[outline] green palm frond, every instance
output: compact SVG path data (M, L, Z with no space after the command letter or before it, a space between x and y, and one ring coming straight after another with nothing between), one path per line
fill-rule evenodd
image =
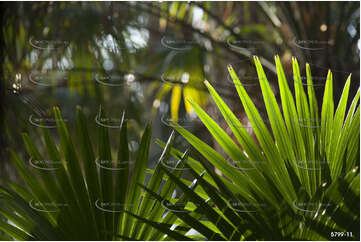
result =
M157 203L155 199L146 194L138 184L147 184L146 188L156 192L160 191L161 196L167 199L173 199L174 185L165 179L163 171L160 167L168 158L174 134L171 135L154 171L147 169L148 153L152 133L150 124L145 128L135 162L131 162L128 148L127 131L127 121L123 119L119 135L119 147L115 159L109 141L108 127L99 127L98 154L91 143L84 115L79 107L77 111L77 129L79 133L76 140L71 138L58 108L54 108L54 113L57 123L60 145L58 146L47 129L43 129L43 137L47 155L42 154L27 134L23 135L24 142L31 159L29 164L23 163L15 152L11 151L14 165L26 185L25 187L14 183L9 183L9 187L1 187L0 208L0 230L5 233L4 238L19 240L120 240L146 240L152 237L162 238L166 232L170 237L175 239L182 235L177 232L172 232L169 226L161 230L153 225L159 222L172 224L175 216L162 217L167 208ZM181 171L173 172L176 177L180 177ZM148 183L145 176L150 177ZM55 161L53 162L39 162L41 161ZM140 217L144 220L135 219Z
M338 105L335 112L332 89L332 74L330 70L326 80L322 108L319 116L310 68L307 64L307 85L302 81L297 60L293 58L294 84L294 96L288 85L279 57L275 56L281 104L278 104L258 58L254 57L256 67L269 122L269 129L230 65L229 70L242 103L257 139L257 144L207 80L205 84L228 125L235 136L236 142L194 101L188 100L190 104L214 138L233 162L220 154L204 142L176 123L172 123L175 128L209 163L222 172L222 176L218 175L202 161L195 161L189 157L186 163L200 187L206 193L208 200L202 200L196 192L190 190L182 180L167 172L167 176L182 190L189 200L200 205L199 212L207 221L208 226L216 227L217 235L211 234L206 231L197 230L208 239L214 239L218 236L228 240L327 240L334 239L334 232L353 232L345 239L354 240L359 238L359 146L360 132L359 125L360 119L359 90L346 113L351 76L347 80ZM181 152L172 148L171 155L180 158ZM206 176L198 176L206 170ZM187 224L187 220L176 214ZM303 88L307 86L307 93Z
M208 162L194 160L188 150L184 153L172 147L174 132L166 142L157 141L164 150L154 170L147 169L148 152L151 139L151 125L146 126L134 163L130 161L127 136L127 121L123 119L119 135L119 149L114 155L109 140L108 128L99 127L97 155L89 136L85 117L81 110L77 109L77 129L79 133L76 140L71 137L58 108L54 109L59 138L59 146L47 129L42 129L46 155L42 154L28 135L24 133L23 140L31 159L28 166L11 150L13 162L26 187L11 182L0 190L0 236L4 239L27 240L256 240L334 240L340 231L347 235L344 239L354 240L359 238L359 125L360 119L359 90L347 110L347 104L351 78L348 78L336 110L334 108L331 70L327 77L322 107L319 114L310 68L307 64L307 85L302 81L297 61L293 59L294 81L294 96L288 85L279 58L275 58L278 76L281 101L279 105L258 59L254 58L269 122L267 125L231 67L229 70L257 140L253 139L208 81L205 84L236 139L233 139L193 100L187 101L228 156L224 157L203 141L176 123L172 123L175 128ZM173 169L165 165L172 155L179 161ZM190 181L181 177L184 170L188 170L194 179ZM223 175L217 174L209 165L218 169ZM45 160L58 161L49 165ZM198 234L191 233L191 229L196 230ZM303 86L307 86L307 93Z

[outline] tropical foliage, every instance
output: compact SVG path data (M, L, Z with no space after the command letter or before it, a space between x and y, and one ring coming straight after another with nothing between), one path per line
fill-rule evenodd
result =
M275 56L280 97L280 105L272 90L258 58L254 59L268 119L264 120L231 66L228 68L256 138L253 138L209 82L205 81L206 86L233 134L234 140L195 102L188 99L189 104L227 155L223 156L203 141L175 122L171 124L205 159L196 160L189 155L189 149L183 153L173 146L174 132L166 142L157 141L163 148L163 152L154 170L147 169L148 152L151 139L151 125L146 126L134 163L129 153L127 137L127 123L124 116L120 128L118 154L113 155L109 139L108 128L100 126L97 150L92 147L84 115L79 107L77 111L77 139L72 139L58 108L54 109L60 143L58 148L48 129L42 129L47 155L41 153L27 134L23 135L24 142L31 158L28 165L21 161L15 152L11 151L14 165L27 186L9 183L9 187L1 187L0 222L1 238L21 240L193 240L328 240L341 235L334 232L344 232L342 239L359 240L359 154L360 124L359 90L347 109L351 75L347 80L335 112L333 94L333 78L330 70L326 79L323 101L320 112L315 93L310 67L306 66L306 83L300 72L297 60L293 58L294 96L285 76L279 57ZM179 162L174 166L166 165L172 155ZM186 170L195 178L191 180L180 177ZM213 168L217 168L222 174L217 174Z
M257 139L253 140L246 129L227 106L208 81L204 82L212 97L236 138L236 143L220 127L196 102L188 100L200 119L225 152L229 158L222 156L204 142L176 123L175 128L209 163L221 171L223 176L217 175L205 162L188 159L187 166L205 192L211 204L201 198L172 174L167 174L192 202L199 204L199 213L207 219L214 232L203 229L201 221L191 225L207 239L241 240L327 240L332 238L334 232L353 232L352 237L349 233L347 238L352 240L359 239L359 155L360 123L359 90L352 102L350 108L346 111L351 75L346 82L335 113L334 109L332 72L328 72L320 116L310 69L307 64L307 82L303 82L296 59L293 60L295 98L293 96L286 79L278 56L275 56L281 104L279 105L271 89L258 58L254 57L256 67L269 122L264 121L230 65L229 70L242 103ZM212 183L207 181L199 175L204 169L212 179ZM174 148L172 154L179 158L181 154ZM195 165L200 162L204 165L202 169ZM307 94L303 88L307 86ZM222 212L217 213L215 207Z
M21 161L15 152L10 151L16 168L27 187L14 183L9 183L9 188L1 187L0 228L6 234L1 234L1 239L10 240L104 240L135 238L147 241L151 236L156 237L163 235L163 228L155 223L148 225L134 218L140 216L146 218L151 217L154 222L169 223L168 229L176 218L172 213L163 218L166 207L156 203L156 200L145 195L138 183L143 184L148 183L148 189L159 190L161 195L167 199L171 199L175 185L169 181L163 180L163 173L160 167L168 158L169 150L174 134L171 135L155 170L147 169L148 153L152 133L150 124L145 129L135 161L131 159L127 137L127 121L123 119L120 127L119 142L119 148L116 155L112 154L109 136L108 128L99 125L99 137L97 151L93 147L90 140L84 115L81 109L77 109L77 123L78 139L75 144L71 137L58 108L53 108L61 145L57 146L48 129L43 128L43 139L46 147L47 155L42 155L28 135L23 133L23 139L30 156L28 165ZM175 171L174 175L178 177L182 171ZM101 117L105 123L109 119Z

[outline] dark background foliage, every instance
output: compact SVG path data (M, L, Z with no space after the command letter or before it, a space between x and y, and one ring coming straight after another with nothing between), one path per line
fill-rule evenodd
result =
M255 71L249 57L253 55L259 55L276 94L278 90L274 68L274 54L280 56L289 80L292 84L291 56L297 56L301 67L310 62L318 99L321 104L324 85L328 69L333 70L335 103L337 103L348 74L352 73L350 96L354 96L359 86L360 23L359 2L150 2L17 2L9 3L5 2L0 5L1 26L0 52L1 75L0 92L0 149L2 178L15 179L13 169L9 166L6 148L10 147L26 158L20 136L20 132L29 132L36 143L40 130L28 121L30 115L46 115L53 105L59 106L71 127L74 127L75 105L81 105L88 119L90 130L95 130L94 118L99 111L99 107L116 120L121 117L122 110L126 110L126 118L132 120L130 127L130 147L135 150L139 144L139 138L146 121L152 121L154 138L165 140L171 128L161 121L177 118L197 135L221 150L198 121L189 118L190 110L184 103L185 98L190 97L205 107L221 125L224 121L217 112L212 102L208 102L208 95L202 82L206 79L212 83L242 122L246 122L244 112L227 73L227 65L232 64L240 77L247 84L247 90L260 109L264 106L257 83ZM153 143L148 167L152 167L161 150ZM116 86L101 85L96 79L101 77L105 80L115 80ZM50 86L36 85L30 79L35 76ZM177 145L185 145L180 138Z

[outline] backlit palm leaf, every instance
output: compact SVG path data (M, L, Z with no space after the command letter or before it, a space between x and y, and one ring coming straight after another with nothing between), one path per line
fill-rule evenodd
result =
M227 240L249 239L268 240L328 240L334 238L334 232L353 232L343 239L355 240L359 238L359 138L360 109L358 105L359 91L355 97L346 116L346 107L351 77L348 78L336 111L334 109L332 89L332 74L330 70L326 82L321 115L319 115L313 87L310 67L307 64L307 93L305 92L297 61L293 59L295 98L288 85L278 56L275 57L281 100L280 106L267 80L259 59L254 57L261 89L270 124L269 129L230 65L229 70L245 111L258 141L259 147L207 80L205 84L239 144L235 143L220 127L195 101L188 101L214 138L234 163L232 163L201 140L179 125L173 122L175 129L212 165L222 172L223 176L217 174L202 162L203 169L199 167L199 163L189 158L187 164L201 187L206 193L210 203L214 205L208 210L204 208L199 211L219 232ZM181 180L171 174L167 174L183 191L188 198L194 200L197 194L188 190ZM221 218L215 221L209 218L213 213L212 209L217 209ZM171 154L179 158L180 152L173 148ZM206 169L208 175L203 178L198 175ZM212 177L213 183L207 181L205 177ZM198 231L208 238L209 234ZM226 219L227 223L222 223L222 218ZM234 233L228 233L231 227Z

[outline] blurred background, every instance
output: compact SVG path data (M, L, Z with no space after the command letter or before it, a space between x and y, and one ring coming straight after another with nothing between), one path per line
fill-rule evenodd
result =
M310 64L317 96L320 105L328 68L334 72L334 98L337 103L348 75L352 73L350 96L354 95L359 87L360 55L360 2L162 2L153 2L1 2L0 7L1 28L0 43L0 155L1 183L8 179L17 179L9 158L7 148L15 149L26 162L28 158L21 137L21 132L27 132L43 151L40 126L48 127L57 140L55 121L51 110L54 105L60 108L76 143L75 111L77 105L82 107L88 119L88 125L94 145L97 139L97 126L105 125L99 115L108 116L107 124L112 130L110 136L114 149L118 146L119 125L123 114L129 122L129 148L135 155L142 132L147 122L151 122L153 126L153 138L165 141L172 130L170 121L176 121L217 149L222 152L185 101L189 97L198 103L230 134L229 129L205 89L203 81L208 79L243 123L247 126L247 121L239 98L227 72L227 65L232 65L258 108L263 111L263 102L257 77L251 58L254 54L259 56L275 94L279 99L277 79L275 72L274 55L280 55L291 89L293 85L291 57L296 56L300 65L302 78L305 82L305 63ZM160 155L161 149L153 141L148 166L153 168ZM188 145L179 136L176 140L177 147L182 150Z

